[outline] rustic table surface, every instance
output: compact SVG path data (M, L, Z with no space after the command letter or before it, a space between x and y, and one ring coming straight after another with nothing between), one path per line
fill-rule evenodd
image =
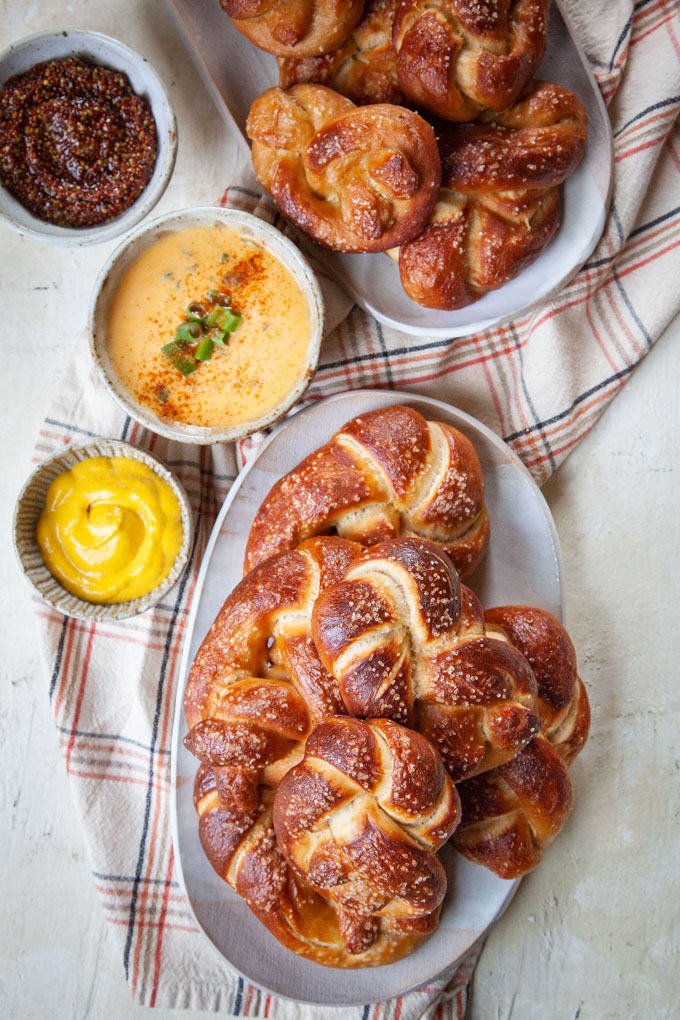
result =
M564 548L568 623L593 704L592 738L573 769L577 809L537 872L524 881L511 907L490 934L477 969L471 1011L472 1020L560 1020L680 1016L677 972L679 883L678 813L680 687L677 680L680 546L678 512L680 320L675 321L597 425L544 489ZM14 1018L159 1017L131 1004L120 959L106 928L90 875L84 843L61 762L37 650L30 594L14 561L9 538L13 502L29 470L33 441L74 337L84 329L90 290L101 265L115 243L79 250L45 246L18 236L0 223L0 277L3 349L0 400L6 451L0 482L3 544L0 614L6 636L0 661L0 840L4 859L0 880L4 920L0 932L0 1015ZM236 148L188 58L162 0L90 0L86 3L4 0L0 22L0 48L34 31L62 28L91 28L116 36L150 59L170 88L179 124L179 155L174 175L156 213L215 200L238 168Z

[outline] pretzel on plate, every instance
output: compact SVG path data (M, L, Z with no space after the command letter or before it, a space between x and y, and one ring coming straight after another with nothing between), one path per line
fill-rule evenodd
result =
M229 15L237 29L258 47L280 57L303 57L319 55L336 49L347 37L359 20L363 9L363 0L219 0L223 10Z
M463 307L514 278L543 252L556 233L561 219L558 186L574 171L584 155L587 131L585 110L572 93L554 84L534 81L517 103L499 114L486 113L475 124L439 124L437 130L442 166L442 187L426 230L391 255L398 258L402 286L413 300L430 308L451 309Z
M319 57L279 59L279 85L284 89L301 82L313 82L329 86L358 105L377 103L403 104L403 95L397 79L395 55L392 44L392 27L395 11L399 0L367 0L362 17L354 30L338 49Z
M459 798L433 745L419 734L387 719L365 721L344 717L324 720L308 736L303 761L288 772L280 784L274 803L274 826L280 848L293 869L315 890L338 905L341 928L352 931L352 950L357 953L367 950L386 921L400 931L426 934L436 927L447 878L436 854L459 822Z
M384 964L405 955L424 937L420 930L402 930L385 920L370 944L356 954L353 950L364 923L346 916L341 927L338 911L289 869L278 847L272 823L273 795L282 777L304 755L304 741L314 722L345 711L335 682L321 665L309 634L311 610L317 592L340 577L360 548L335 536L307 541L297 550L283 553L253 570L228 597L201 646L191 668L185 698L185 712L190 729L184 744L201 761L193 788L201 843L214 870L244 898L253 912L286 947L325 966L357 967Z
M361 414L348 422L326 443L275 484L256 513L247 544L245 571L275 552L294 547L310 535L335 531L341 536L368 546L403 534L432 539L445 549L461 576L468 576L482 559L489 541L489 522L484 500L484 482L480 463L471 442L451 425L426 420L416 410L399 404Z
M486 109L502 110L515 101L523 88L539 67L546 47L549 0L406 0L402 0L395 15L393 37L399 81L403 91L416 105L451 121L470 121Z
M463 820L453 839L455 847L468 858L489 868L501 877L516 878L533 869L540 862L543 850L562 828L571 810L573 795L568 767L583 747L588 735L590 712L586 690L577 673L575 652L568 634L556 618L546 611L524 606L506 606L486 611L487 632L519 649L531 664L538 682L537 708L542 724L541 731L516 758L498 768L460 783L459 789L463 808Z
M473 592L461 586L444 550L432 543L412 538L386 541L365 551L348 565L342 581L330 586L317 598L312 615L312 635L324 667L336 678L347 711L352 715L388 717L416 729L434 742L454 783L502 764L516 756L541 728L536 711L537 682L525 657L510 644L485 635L483 611Z
M385 104L357 107L349 100L323 85L303 83L286 90L270 88L254 100L245 126L252 143L252 159L256 177L286 217L317 242L329 248L349 252L378 252L403 243L421 232L434 205L440 181L440 161L433 129L417 114L402 107Z

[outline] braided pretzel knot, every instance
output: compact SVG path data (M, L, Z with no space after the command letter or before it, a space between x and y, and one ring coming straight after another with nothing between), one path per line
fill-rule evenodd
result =
M546 47L549 0L402 0L394 20L393 38L399 80L404 93L417 104L451 121L471 121L484 109L501 110L512 104L540 65Z
M220 0L221 7L232 19L235 27L253 43L262 49L281 57L312 56L335 50L347 37L357 23L362 14L363 0Z
M252 142L252 160L257 179L288 218L312 238L327 247L348 252L381 252L414 237L422 230L435 203L440 180L440 162L433 129L413 111L383 103L361 108L321 84L298 84L286 91L272 87L255 99L245 127Z
M328 966L364 966L388 962L407 954L421 936L418 932L387 929L359 956L347 950L336 910L290 871L277 845L272 823L273 792L284 773L304 755L304 740L315 720L344 711L336 685L320 663L309 634L311 608L318 592L339 579L360 548L342 539L331 537L311 539L295 551L285 552L256 568L240 583L222 607L192 665L185 697L185 710L190 731L185 740L186 747L201 760L194 789L201 844L213 867L248 903L255 914L286 947Z
M571 174L582 159L586 141L586 113L574 94L551 83L534 82L520 101L500 114L487 114L474 124L440 125L438 139L442 161L442 187L430 221L423 233L400 248L398 255L401 282L410 298L425 306L446 309L461 308L511 280L538 257L554 237L561 219L557 186Z
M371 945L382 928L425 933L435 928L446 887L445 871L435 854L452 833L459 819L459 798L434 747L420 735L386 719L363 721L347 718L328 719L314 729L307 741L304 760L285 775L274 800L274 824L278 842L289 864L316 890L338 904L341 926L350 952L363 952Z
M338 49L319 57L279 59L279 85L284 89L301 82L314 82L329 86L358 105L373 103L403 104L403 95L397 79L395 54L392 44L392 25L398 0L367 0L362 17L354 30Z
M323 664L336 677L345 706L351 715L390 717L419 730L432 740L455 782L510 760L529 742L540 726L535 710L536 681L526 659L511 645L485 636L482 609L473 593L465 589L463 598L457 577L445 553L434 544L415 539L397 539L367 550L347 568L344 581L329 588L318 597L312 616L312 634Z
M444 548L462 576L468 576L482 559L488 543L489 523L484 501L483 474L471 442L450 425L427 421L412 408L396 405L364 414L346 423L328 442L275 484L258 511L249 536L245 560L245 570L282 549L293 548L308 536L333 529L342 536L368 546L400 535L415 535L434 540Z
M575 652L568 635L557 619L547 611L523 606L508 606L489 610L486 614L487 631L518 648L531 664L538 681L537 706L543 729L516 758L499 768L468 780L459 786L463 807L463 821L454 838L455 847L471 860L486 866L504 878L515 878L534 868L540 862L543 848L558 834L569 814L574 798L567 768L582 748L588 736L590 713L586 689L577 674Z

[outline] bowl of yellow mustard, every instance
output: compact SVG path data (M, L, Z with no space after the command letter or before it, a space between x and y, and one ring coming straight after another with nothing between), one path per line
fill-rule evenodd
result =
M102 439L85 445L72 446L44 460L25 483L16 503L13 526L15 550L24 573L37 595L64 615L90 620L122 620L146 611L158 602L178 580L188 560L192 536L191 508L183 487L162 462L144 450L119 441Z
M301 398L316 371L324 324L324 303L318 281L302 254L288 238L258 217L237 210L199 206L166 215L132 232L104 265L93 293L89 318L90 348L93 360L109 392L131 417L162 436L196 444L233 441L273 424Z

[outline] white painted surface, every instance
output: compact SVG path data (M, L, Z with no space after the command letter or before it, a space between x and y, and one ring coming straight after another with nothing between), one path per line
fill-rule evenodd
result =
M680 889L678 804L680 688L678 681L680 595L677 582L680 536L678 505L680 321L659 342L590 435L545 488L564 548L568 621L593 704L592 738L572 770L577 799L573 816L536 873L525 880L514 901L489 938L477 970L470 1020L599 1020L680 1018L678 905ZM192 1020L200 1015L132 1007L116 949L106 930L87 864L83 838L72 804L36 651L29 591L15 565L9 537L12 504L29 469L33 440L70 343L85 323L89 293L100 266L114 244L78 251L49 248L0 228L0 303L3 349L0 396L5 456L0 482L1 569L0 609L4 638L0 660L0 838L4 860L0 873L0 1016L11 1018L132 1018ZM176 172L156 212L213 200L234 175L236 152L179 43L161 0L90 0L88 4L4 1L0 21L0 47L27 33L55 27L90 27L116 36L148 56L170 87L179 123L180 142Z

